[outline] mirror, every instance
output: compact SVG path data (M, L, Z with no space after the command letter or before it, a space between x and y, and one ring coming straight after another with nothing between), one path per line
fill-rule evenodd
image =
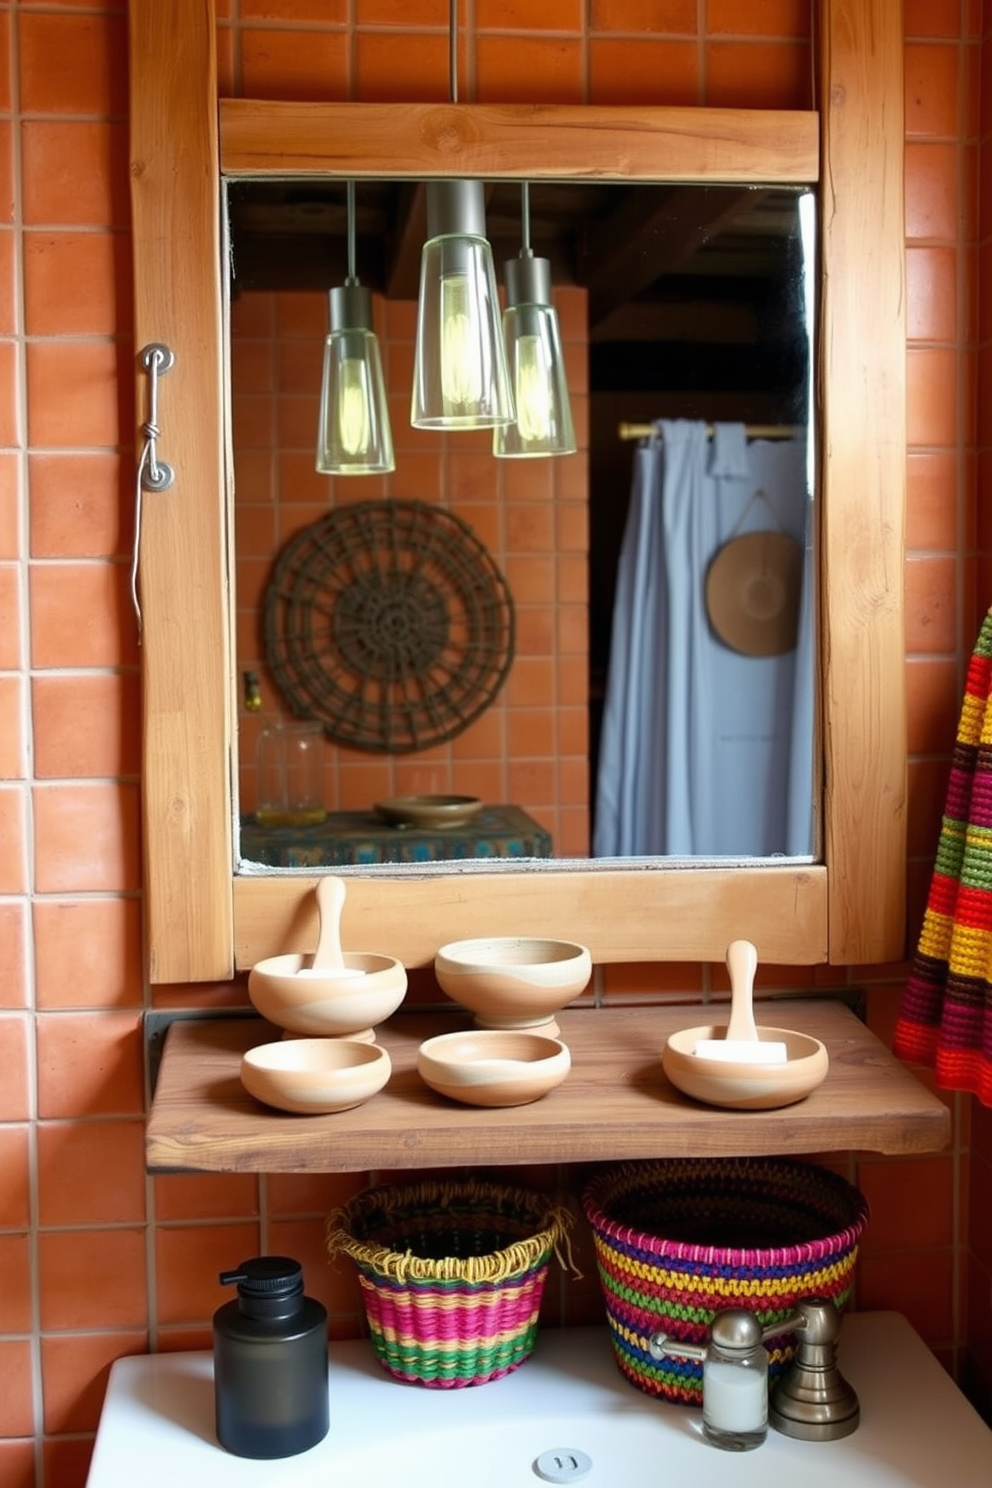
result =
M373 945L412 966L427 965L443 941L477 933L554 935L583 940L597 961L721 962L729 940L745 935L764 961L784 965L879 963L903 954L906 772L902 581L905 472L905 336L901 7L896 0L859 0L819 8L819 113L571 105L299 104L218 99L213 8L195 0L158 7L132 1L130 8L131 164L136 346L165 342L176 356L158 402L159 454L178 471L173 489L144 505L140 558L144 747L142 791L146 939L152 983L222 980L266 955L315 943L314 873L233 875L233 719L239 700L233 633L225 444L222 266L207 246L220 242L220 178L314 177L419 181L454 173L482 179L824 183L818 395L821 513L818 556L822 640L816 705L824 779L821 853L814 864L666 867L663 863L505 868L351 878L343 931L349 945ZM139 446L149 391L140 360L135 374Z
M550 262L582 444L576 456L519 463L493 459L489 434L438 435L409 428L411 341L426 221L423 183L369 180L355 184L355 267L373 294L397 452L394 474L333 479L315 473L313 457L328 293L349 272L346 181L326 176L227 180L238 676L252 681L238 724L241 857L272 866L368 865L506 854L584 858L590 855L812 856L814 638L781 609L758 621L794 627L763 656L708 627L696 639L695 676L713 680L667 702L674 758L684 737L717 734L713 761L691 826L646 831L635 802L615 828L592 823L617 571L628 510L632 461L662 463L659 441L640 451L621 434L663 418L739 424L761 434L738 451L725 479L705 484L712 524L682 524L685 552L663 554L685 604L696 602L682 576L696 569L700 592L717 553L734 564L753 534L765 534L756 583L778 583L774 554L799 564L812 514L808 470L814 211L811 191L783 185L539 180L528 187L528 237L534 252ZM431 599L447 604L445 564L425 556L423 538L393 568L395 548L409 537L386 513L413 497L464 519L508 581L516 616L516 646L503 680L467 725L439 710L447 692L424 703L418 627ZM308 801L275 826L266 802L260 827L257 752L280 738L272 729L300 715L327 722L316 800L329 808L325 821ZM383 822L373 803L415 793L464 794L487 805L458 826L415 832ZM522 242L520 183L487 182L485 223L500 277ZM389 718L386 678L400 663L380 661L384 626L408 632ZM791 760L806 784L797 832L786 831ZM604 811L622 793L617 757L602 765ZM404 607L410 566L420 574L418 607ZM645 741L643 756L664 758L664 740ZM469 663L488 682L482 643ZM724 717L704 719L717 694L724 698ZM340 561L332 572L326 553L333 536ZM728 598L747 580L734 571Z

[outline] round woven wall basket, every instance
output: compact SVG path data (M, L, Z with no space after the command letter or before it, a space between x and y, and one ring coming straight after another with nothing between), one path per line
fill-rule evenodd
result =
M510 592L495 562L467 524L452 512L416 500L364 502L334 510L293 537L279 554L264 604L264 641L267 660L278 687L297 716L321 721L329 738L362 751L399 754L427 749L461 734L494 700L508 675L514 650L514 611Z

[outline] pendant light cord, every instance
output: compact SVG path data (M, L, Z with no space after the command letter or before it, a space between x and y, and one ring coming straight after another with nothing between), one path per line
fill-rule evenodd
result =
M449 87L450 103L458 103L458 0L450 0L449 7Z
M348 180L346 184L347 200L347 273L346 284L355 286L358 282L356 272L356 235L355 212L355 180Z
M521 222L522 244L520 257L529 259L534 257L531 245L530 204L529 191L529 182L525 180L521 184Z

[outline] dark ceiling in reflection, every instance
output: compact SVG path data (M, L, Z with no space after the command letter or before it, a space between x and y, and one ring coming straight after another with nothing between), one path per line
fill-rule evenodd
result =
M755 347L770 364L761 380L792 382L807 349L795 346L800 254L795 190L761 187L590 183L575 182L530 184L530 239L533 252L551 260L554 284L584 286L588 292L592 384L616 385L616 363L623 362L626 386L639 381L638 359L650 359L650 380L657 387L659 341L682 350L672 359L681 385L711 379L714 350L718 347L725 382L756 377ZM229 184L233 290L327 289L344 281L347 270L346 184L343 180L240 181ZM425 192L422 183L358 182L356 189L356 267L360 282L393 298L417 298L420 256L426 232ZM521 190L518 182L493 182L487 186L487 227L500 279L504 261L519 254L521 243Z

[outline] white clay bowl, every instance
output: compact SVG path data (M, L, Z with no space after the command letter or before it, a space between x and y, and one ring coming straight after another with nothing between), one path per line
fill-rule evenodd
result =
M324 975L311 969L312 955L289 953L263 959L252 968L248 981L248 996L258 1012L269 1021L293 1034L335 1038L361 1036L371 1040L373 1028L397 1010L407 990L407 976L403 964L392 957L366 952L348 952L343 956L345 970L354 974L342 976L329 969Z
M708 1104L735 1109L770 1109L791 1104L803 1099L821 1084L827 1073L829 1060L825 1046L814 1037L788 1030L758 1026L757 1031L760 1042L785 1042L787 1058L784 1063L758 1064L697 1056L693 1051L698 1041L723 1037L726 1028L706 1025L681 1030L671 1035L662 1054L662 1066L671 1083L684 1093Z
M570 1053L565 1045L555 1038L526 1031L477 1029L441 1035L423 1041L418 1052L418 1070L422 1078L432 1089L456 1101L481 1107L499 1107L525 1104L541 1098L565 1079L571 1067Z
M500 937L452 942L441 947L435 957L435 975L446 995L474 1012L476 1024L485 1029L532 1029L554 1036L560 1031L553 1016L588 986L592 971L591 954L584 946L568 941L534 937Z
M280 1110L296 1114L321 1114L342 1111L361 1104L382 1089L391 1074L391 1063L388 1053L378 1045L347 1040L315 1038L287 1040L258 1046L246 1052L241 1060L240 1077L244 1088L258 1100Z

